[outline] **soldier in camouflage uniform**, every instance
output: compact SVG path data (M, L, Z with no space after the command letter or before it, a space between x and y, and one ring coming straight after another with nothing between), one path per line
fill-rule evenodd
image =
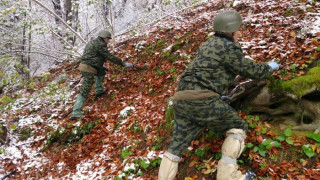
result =
M247 124L228 103L224 102L222 97L231 86L237 74L249 78L262 79L272 74L272 72L279 69L279 65L274 62L263 64L256 63L245 58L239 45L233 39L238 35L240 26L243 24L242 19L239 13L235 11L225 11L217 15L214 20L215 35L201 46L193 61L188 67L182 76L179 82L177 91L173 97L174 118L174 127L173 136L168 150L163 156L158 175L159 180L173 180L178 170L178 163L183 152L204 127L214 131L218 134L222 134L226 133L226 138L222 147L222 157L218 164L217 175L217 180L234 180L251 179L256 175L252 172L248 172L243 175L237 168L236 160L240 155L244 147L244 141L246 137Z
M106 92L103 88L102 84L106 73L103 64L108 60L119 65L126 67L133 67L132 63L127 63L123 62L120 58L116 57L108 51L107 45L111 37L111 33L107 31L103 30L98 33L98 37L87 44L85 48L83 56L81 58L81 62L79 66L79 70L80 70L84 79L80 92L77 96L76 102L75 102L71 116L71 119L82 118L81 110L85 100L86 100L91 90L92 86L94 82L94 78L96 77L95 86L95 95L98 97L102 95Z

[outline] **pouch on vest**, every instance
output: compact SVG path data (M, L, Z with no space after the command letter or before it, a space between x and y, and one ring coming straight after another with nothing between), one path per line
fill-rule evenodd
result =
M97 71L94 67L81 63L80 64L78 68L80 71L95 74L93 75L97 75Z

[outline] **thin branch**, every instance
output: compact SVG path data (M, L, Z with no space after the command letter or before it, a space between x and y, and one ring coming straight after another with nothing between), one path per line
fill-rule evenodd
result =
M57 51L50 49L39 47L32 46L33 49L44 50L52 52L59 54L64 54L73 56L77 57L81 57L81 55L82 54L78 53L80 56L70 53L67 52ZM20 46L27 46L29 45L24 45L20 44L7 41L4 41L4 44L12 44Z
M35 2L39 5L47 10L58 19L73 33L78 37L79 37L80 40L86 44L87 44L87 41L86 41L71 27L59 16L54 12L44 5L37 0L32 0Z
M30 53L34 53L43 55L57 59L63 60L62 59L64 58L61 58L49 55L42 52L34 51L28 51L16 50L12 50L9 52L7 51L6 53L15 52L19 52Z
M71 47L73 47L73 45L72 45L67 41L63 39L65 38L63 38L59 35L51 28L50 27L51 32L55 35L60 38L67 44ZM75 52L81 56L81 52L80 54L78 51ZM79 57L78 55L77 57ZM69 53L69 55L70 55L70 54Z
M153 24L158 21L169 16L174 16L174 14L179 13L183 11L191 8L195 6L203 4L207 4L209 2L199 2L201 3L197 3L193 5L189 6L175 12L168 14L167 13L163 16L162 16L155 20L149 23L139 26L138 29L140 29L146 26ZM132 29L128 30L122 33L115 35L115 37L120 36L124 34L126 34L134 30L135 29Z

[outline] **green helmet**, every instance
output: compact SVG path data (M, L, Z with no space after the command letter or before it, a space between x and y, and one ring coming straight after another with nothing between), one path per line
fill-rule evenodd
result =
M101 30L98 34L98 36L104 39L106 38L110 38L111 40L112 36L111 38L111 33L110 32L105 30Z
M217 14L214 19L214 30L217 32L236 32L243 23L242 20L241 16L238 12L233 10L228 10L230 11L225 11Z

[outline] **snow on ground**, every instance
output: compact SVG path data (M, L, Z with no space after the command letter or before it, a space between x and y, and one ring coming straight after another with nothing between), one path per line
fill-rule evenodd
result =
M313 35L318 37L319 39L320 37L319 33L320 31L320 13L318 13L314 15L314 17L311 22L313 21L314 22L309 24L311 25L310 27L311 31L310 31ZM318 35L315 34L318 33Z

